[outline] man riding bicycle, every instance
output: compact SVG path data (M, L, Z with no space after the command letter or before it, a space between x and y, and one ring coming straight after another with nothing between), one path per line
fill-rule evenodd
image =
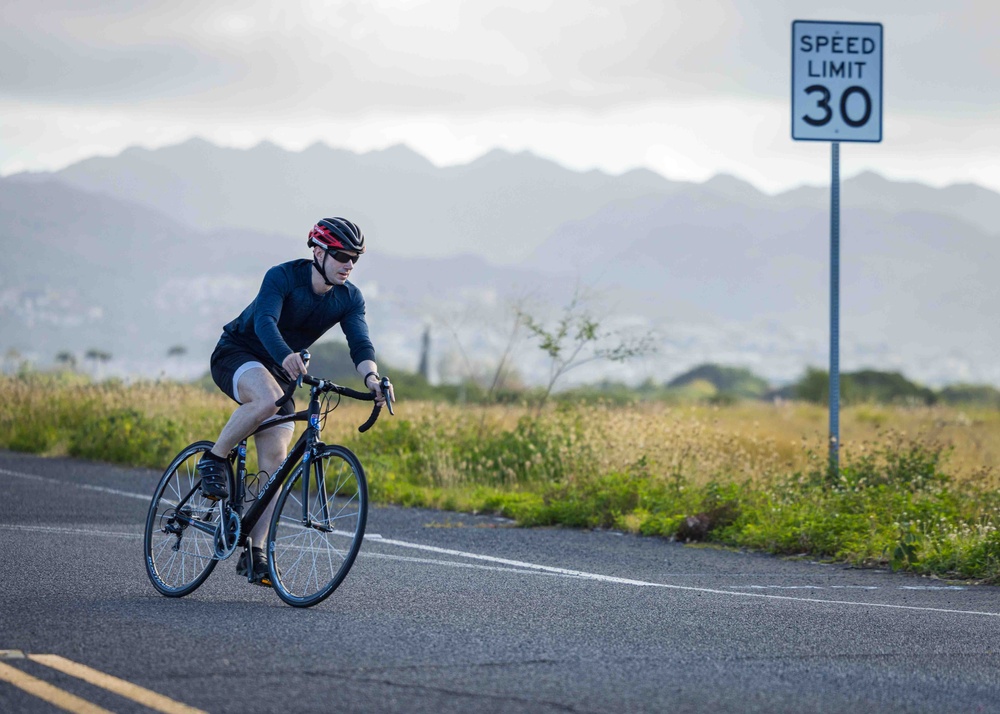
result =
M203 495L212 500L227 498L228 455L237 444L273 415L295 413L293 400L278 409L275 405L290 384L307 371L299 353L339 322L346 337L352 359L367 388L375 392L377 405L385 403L365 316L365 303L360 290L347 280L365 247L364 235L356 225L345 218L323 218L311 230L307 243L312 250L312 262L304 258L274 266L266 273L257 297L237 318L226 325L211 358L211 376L221 390L239 404L213 446L197 464ZM272 475L287 456L294 426L287 422L262 431L255 436L259 469ZM270 587L266 554L262 548L253 547L250 565L244 552L236 568L239 575L248 576L252 567L252 582ZM274 500L250 533L253 543L265 543ZM392 385L388 386L389 397L394 400Z

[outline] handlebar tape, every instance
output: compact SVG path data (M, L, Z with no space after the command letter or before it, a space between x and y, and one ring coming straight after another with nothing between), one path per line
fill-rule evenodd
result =
M359 432L364 433L372 427L378 418L381 410L381 406L375 403L371 414L366 422L359 427Z
M333 391L352 398L363 401L373 401L375 398L375 392L362 392L348 388L338 386ZM374 424L378 418L381 410L380 406L376 404L366 422L359 427L359 431L363 433L369 430ZM279 408L290 400L296 388L301 380L290 384L281 398L275 402L275 406Z

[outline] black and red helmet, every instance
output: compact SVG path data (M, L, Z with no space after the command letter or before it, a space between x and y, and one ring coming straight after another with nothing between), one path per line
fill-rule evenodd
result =
M342 250L353 251L361 254L365 252L365 241L364 234L356 224L344 218L338 217L321 219L310 232L307 245L311 247L315 245L327 250Z

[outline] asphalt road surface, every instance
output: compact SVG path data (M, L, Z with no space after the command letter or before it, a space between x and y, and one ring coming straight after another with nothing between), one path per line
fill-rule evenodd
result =
M516 528L501 519L397 508L373 508L360 557L343 585L324 603L308 610L287 607L268 589L249 585L235 574L235 557L221 564L201 588L182 600L163 598L149 584L142 561L142 531L149 498L159 473L0 451L0 712L90 711L141 712L504 712L1000 712L1000 588L956 585L911 576L684 545L608 532Z

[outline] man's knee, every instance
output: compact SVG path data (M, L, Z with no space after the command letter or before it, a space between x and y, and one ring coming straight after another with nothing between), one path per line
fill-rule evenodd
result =
M278 408L273 405L284 393L274 378L265 368L255 368L249 370L239 378L238 388L242 404L247 405L253 404L265 419L277 413Z
M276 425L255 435L255 444L259 455L270 461L279 461L286 457L293 431Z

